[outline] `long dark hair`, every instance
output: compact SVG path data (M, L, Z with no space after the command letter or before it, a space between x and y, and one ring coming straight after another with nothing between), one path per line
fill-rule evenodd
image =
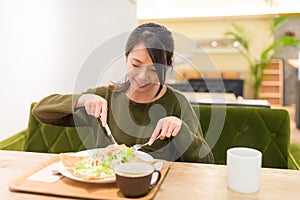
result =
M154 97L156 97L160 92L165 82L167 68L172 66L174 47L174 42L172 34L167 28L159 24L153 23L146 23L140 25L133 30L130 35L127 41L125 49L125 56L128 56L129 54L136 45L142 42L145 46L151 58L159 78L160 85L159 89ZM114 91L123 91L129 88L129 83L127 80L125 83L114 85Z

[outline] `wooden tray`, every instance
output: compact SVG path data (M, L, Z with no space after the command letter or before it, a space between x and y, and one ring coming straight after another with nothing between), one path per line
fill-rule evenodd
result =
M70 197L82 198L91 199L104 199L108 200L125 199L129 198L124 197L117 187L115 183L100 183L102 184L94 183L88 183L76 181L65 177L60 178L57 182L50 183L38 181L31 181L26 178L31 175L54 163L59 161L59 156L55 156L34 169L27 172L21 176L9 182L9 189L12 191L18 191L36 193L51 195ZM134 199L152 199L155 195L160 185L164 179L169 169L170 163L164 160L163 166L161 170L161 178L157 185L144 197L136 198Z

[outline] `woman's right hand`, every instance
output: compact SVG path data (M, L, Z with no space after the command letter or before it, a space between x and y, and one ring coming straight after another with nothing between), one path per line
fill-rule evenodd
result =
M76 106L77 108L82 107L84 107L87 113L88 114L95 117L96 118L100 118L101 116L102 125L105 126L107 121L107 101L103 97L93 94L84 94L82 95L81 95L77 102Z

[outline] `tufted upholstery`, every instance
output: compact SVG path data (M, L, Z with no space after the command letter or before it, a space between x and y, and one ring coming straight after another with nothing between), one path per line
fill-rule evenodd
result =
M217 106L213 107L216 117L212 118L212 106L194 106L195 113L199 113L201 126L205 137L218 138L218 139L214 146L211 146L215 159L216 164L226 164L226 150L232 147L241 146L249 147L257 149L261 151L263 155L262 166L267 167L288 168L288 155L290 139L290 126L289 115L286 110L249 107L223 107ZM221 134L217 131L215 127L220 125L224 119L224 125L221 130ZM219 117L223 115L225 117Z
M296 162L300 160L300 147L294 144L293 153L299 157L295 159L291 154L289 149L290 143L290 126L289 115L286 110L265 108L245 107L237 107L229 106L225 107L217 106L198 106L194 105L193 107L200 120L203 132L207 141L211 147L214 155L216 164L226 164L226 150L231 147L240 146L252 147L261 151L263 155L262 167L287 168L300 169ZM27 151L57 153L63 152L78 151L85 149L85 146L81 143L88 143L93 141L93 133L91 129L87 127L81 127L77 128L71 127L64 127L44 124L38 121L30 112L29 124L27 129L1 142L0 143L0 149L7 149ZM79 138L78 132L81 133ZM31 109L34 105L33 102Z
M293 156L289 158L292 159L293 159L291 163L293 162L294 164L294 166L289 166L289 168L300 169L299 165L300 163L300 145L298 144L290 144L290 154Z
M67 127L51 125L39 122L30 111L30 115L28 127L28 132L25 138L24 151L39 152L56 153L65 152L74 152L86 149L84 144L89 144L93 142L93 132L91 128L87 127ZM31 111L35 104L34 102L31 106Z

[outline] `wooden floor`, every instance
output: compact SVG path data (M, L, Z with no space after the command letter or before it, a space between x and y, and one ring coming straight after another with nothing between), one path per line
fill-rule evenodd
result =
M272 106L272 108L278 108L285 109L289 112L290 116L290 120L291 124L290 123L291 133L291 143L296 143L300 144L300 130L296 127L295 114L295 105L290 105L292 106L281 106L283 107L276 106Z

